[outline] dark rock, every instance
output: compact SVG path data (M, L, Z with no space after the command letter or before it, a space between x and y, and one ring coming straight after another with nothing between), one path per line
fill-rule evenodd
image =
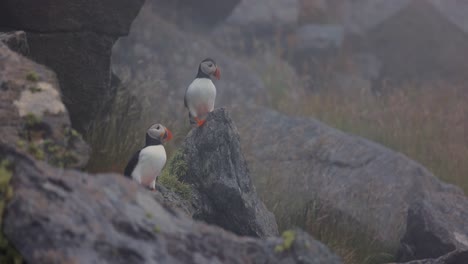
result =
M81 132L85 132L96 115L115 94L110 85L111 80L110 63L111 50L116 39L128 33L132 21L137 14L144 0L131 1L127 0L112 1L106 0L98 3L80 0L62 2L58 4L53 1L46 1L39 5L33 1L22 0L20 1L3 1L0 5L0 27L4 27L26 31L30 50L30 57L36 61L49 67L56 72L61 85L64 97L64 102L71 115L73 126Z
M29 53L29 49L25 31L13 31L11 32L0 32L0 42L2 42L6 45L12 50L26 57Z
M424 244L415 245L429 236L436 238L428 249L439 249L438 256L425 257L438 257L455 249L463 249L466 245L468 201L459 188L441 182L422 166L402 155L359 137L347 135L313 119L289 117L264 108L243 106L232 110L235 120L242 120L242 126L239 127L244 151L252 173L253 179L261 197L269 208L275 213L280 229L295 225L304 227L308 226L311 232L327 227L333 230L349 230L352 225L352 231L361 241L366 237L390 254L395 254L403 242L399 242L409 231L406 246L415 248L417 252L425 253ZM425 209L421 213L409 212L418 203L423 204ZM421 232L427 232L427 237L416 237Z
M89 149L79 134L72 130L67 110L61 100L61 94L55 74L45 67L31 61L22 56L15 53L0 43L0 143L13 147L21 148L23 152L44 160L57 166L73 167L78 168L84 166L88 159Z
M12 180L14 194L7 208L3 226L4 233L19 251L27 263L204 263L282 263L286 264L299 263L322 263L337 264L342 262L324 246L299 230L287 232L283 235L283 239L271 238L264 240L237 236L219 228L193 221L177 210L169 210L162 206L158 196L138 186L132 181L120 175L108 174L91 175L72 170L61 170L53 168L44 163L35 161L0 144L0 157L14 162L14 174Z
M78 0L59 2L51 0L42 1L39 5L36 1L26 0L5 0L0 3L0 26L23 30L31 32L53 33L64 32L93 32L104 35L122 36L128 34L132 22L144 1L142 0L102 0L98 4L94 1Z
M468 201L462 194L457 195L450 193L430 193L430 198L422 201L418 201L409 208L405 234L402 239L398 260L405 261L427 258L436 258L458 249L468 251L468 224L466 220L468 217Z
M241 151L239 135L233 122L226 110L222 109L217 109L209 115L206 123L200 128L193 129L187 137L181 148L184 154L188 169L186 175L182 176L182 180L189 183L193 186L195 213L193 217L211 224L215 224L235 233L241 235L264 237L277 235L278 231L274 216L267 210L265 206L257 197L255 188L252 184L246 162Z
M87 130L90 121L94 120L97 114L111 99L114 94L110 88L111 78L111 73L110 68L112 48L116 37L103 35L92 32L84 32L82 33L56 33L52 34L32 33L27 33L30 50L30 57L36 61L49 67L55 71L63 89L63 100L69 111L73 126L82 132Z
M399 264L463 264L468 263L468 251L461 251L457 250L447 254L436 259L426 259L418 260L402 263Z

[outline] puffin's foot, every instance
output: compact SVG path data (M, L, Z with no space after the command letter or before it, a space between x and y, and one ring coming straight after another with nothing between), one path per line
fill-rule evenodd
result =
M195 121L197 122L197 126L200 127L207 121L205 120L201 120L197 117L195 117Z

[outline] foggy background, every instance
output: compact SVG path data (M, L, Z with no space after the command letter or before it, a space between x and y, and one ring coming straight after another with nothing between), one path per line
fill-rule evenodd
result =
M285 141L280 137L275 139L276 130L260 134L260 123L251 121L248 105L260 106L291 116L313 118L342 131L363 137L399 152L420 163L445 182L454 184L468 192L468 108L467 104L468 36L468 2L461 0L361 0L357 1L321 0L242 0L196 1L148 0L133 23L130 35L119 40L114 47L112 58L113 83L118 95L112 105L94 125L87 135L94 150L88 169L92 171L122 171L129 156L143 144L142 132L152 123L161 122L174 131L175 137L167 148L170 157L190 129L183 99L185 90L195 76L199 62L206 57L214 58L221 70L221 80L215 83L218 92L216 107L226 107L232 114L240 132L244 152L250 165L258 161L254 155L259 151L270 151L272 156L281 155L282 149L256 150L256 140L266 137L292 147L295 138ZM350 245L357 246L354 239L344 239L350 231L315 224L316 216L305 215L284 215L273 197L278 186L285 184L279 179L290 175L276 175L274 163L269 171L252 170L254 181L262 198L275 214L281 229L291 225L300 225L331 247L349 263L383 263L388 254L371 240L358 239L360 247L350 249ZM294 204L282 205L301 209L306 201L295 199ZM282 132L288 131L289 126L276 128ZM327 205L313 204L321 208Z

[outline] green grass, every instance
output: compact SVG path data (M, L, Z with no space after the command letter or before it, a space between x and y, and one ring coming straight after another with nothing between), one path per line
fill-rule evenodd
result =
M184 158L183 154L180 150L175 152L171 159L169 159L165 168L162 173L158 178L158 182L162 185L176 193L186 200L190 200L191 196L192 190L190 185L181 181L181 177L183 177L186 173L188 168Z

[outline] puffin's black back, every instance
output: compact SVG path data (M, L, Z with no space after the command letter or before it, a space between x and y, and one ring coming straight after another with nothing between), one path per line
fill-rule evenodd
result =
M138 151L134 153L134 154L127 164L124 171L124 175L131 178L131 175L136 166L138 162L139 155L141 151L142 150L138 150Z

